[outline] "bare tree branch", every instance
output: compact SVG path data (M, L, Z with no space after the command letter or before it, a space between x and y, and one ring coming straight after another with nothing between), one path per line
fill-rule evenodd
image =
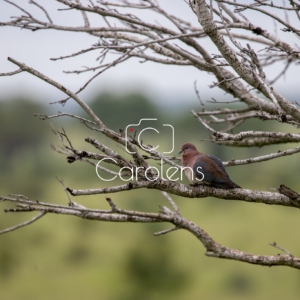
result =
M102 122L94 113L88 106L87 104L80 99L77 95L73 93L62 85L44 75L36 70L32 68L27 66L26 64L19 62L18 61L14 59L9 57L8 60L15 64L19 66L22 71L25 71L37 77L54 86L71 97L72 98L80 105L87 114L91 116L95 123L101 127L105 127L105 126Z
M276 243L270 245L288 253L288 255L266 256L250 254L239 250L229 248L221 245L214 241L205 231L195 224L179 215L172 215L149 213L145 213L130 211L126 211L118 208L109 197L107 199L112 209L107 213L87 211L81 210L80 212L78 208L62 208L48 207L33 205L29 206L22 204L18 204L18 208L5 210L8 212L17 212L40 211L41 213L39 216L46 213L50 213L71 215L91 220L115 222L135 222L142 223L165 222L172 222L176 227L155 233L154 235L160 235L180 229L185 229L194 235L203 245L206 249L205 255L211 257L224 258L265 266L287 265L293 268L300 269L300 259L291 255L290 252L276 245Z
M22 69L18 69L18 70L12 72L4 73L0 73L0 76L10 76L23 72L23 70Z
M200 227L182 216L177 205L170 195L192 198L216 197L222 199L277 205L300 208L300 197L298 193L281 184L279 192L269 192L237 188L229 190L216 188L205 185L189 186L176 182L180 176L176 173L169 177L168 172L164 172L164 166L168 165L182 175L182 167L178 163L181 157L164 155L145 142L141 142L120 129L118 133L108 128L84 101L77 95L92 81L109 69L135 57L139 59L141 63L149 61L167 65L188 66L214 75L216 79L210 87L220 88L237 99L229 101L218 101L214 99L213 103L229 104L241 101L247 106L243 108L206 108L195 83L194 88L201 106L201 112L191 111L201 124L213 134L209 141L228 146L245 147L273 145L291 142L300 143L300 133L248 130L232 134L246 119L274 120L292 129L300 128L300 109L277 92L272 84L290 70L291 65L299 62L300 54L298 46L293 46L264 29L253 24L242 12L249 9L271 18L286 27L281 30L300 35L300 31L290 22L289 13L297 14L299 19L300 4L292 0L288 7L264 1L257 1L247 4L224 0L216 0L217 7L213 5L213 1L197 0L187 2L192 14L196 14L200 26L172 14L153 0L131 2L126 0L109 2L102 0L84 5L79 1L57 0L66 7L60 10L75 10L81 13L85 26L71 26L55 24L46 9L34 0L29 1L44 13L46 21L38 19L29 11L9 0L4 0L20 10L22 14L7 22L0 22L0 26L16 27L33 31L50 29L60 31L85 33L97 39L97 42L79 51L51 59L56 60L79 56L88 53L97 53L96 64L64 72L79 74L87 72L96 72L75 94L59 83L27 65L12 58L7 59L21 68L7 73L0 73L0 76L10 76L23 72L27 72L54 86L65 94L68 98L52 102L64 105L69 98L75 100L88 115L88 119L68 113L59 112L55 115L34 114L44 120L66 116L77 119L89 129L108 138L123 151L126 146L129 150L124 156L112 149L101 139L97 140L90 136L84 140L95 148L95 152L75 149L75 144L68 136L64 129L56 130L52 124L52 130L62 144L56 147L52 145L51 149L66 156L67 163L84 162L92 166L94 172L99 169L116 177L126 176L126 184L102 188L86 189L76 189L66 188L63 181L59 180L68 196L69 206L33 201L22 195L12 195L8 197L1 197L0 201L6 201L16 204L16 208L7 208L5 212L20 212L37 211L41 213L31 220L0 232L5 233L32 223L47 213L70 215L91 220L115 222L156 223L170 223L173 227L154 233L156 236L183 229L193 234L205 247L207 256L228 259L265 266L282 265L300 269L300 259L294 257L290 252L274 243L270 245L284 252L288 255L265 256L251 254L220 245ZM171 209L165 206L160 206L161 212L146 212L121 209L108 197L109 210L91 209L72 201L69 194L75 196L114 193L146 188L159 190L167 200ZM223 162L224 166L230 166L261 162L300 152L300 147L252 158ZM264 68L278 63L285 63L284 69L272 80L268 79ZM139 11L157 14L166 21L163 26L154 21L145 21ZM219 51L216 55L209 52L201 41L205 37L209 37ZM89 18L93 14L100 18L105 26L92 27ZM98 163L102 160L119 168L119 173L105 168ZM285 20L275 15L270 9L280 9L285 15ZM160 170L149 165L149 159L159 162ZM264 48L254 52L253 41ZM217 123L223 127L217 131L210 124ZM117 54L116 59L111 59L111 54ZM252 91L263 94L257 97ZM231 12L231 5L236 8ZM205 121L201 116L208 116Z
M265 192L242 189L226 190L214 188L207 186L201 186L197 187L187 186L183 184L159 179L154 182L146 181L132 182L122 185L109 188L88 189L82 190L78 190L67 188L70 193L74 196L78 196L113 193L132 190L135 189L148 188L155 189L179 196L191 198L201 198L210 196L227 200L239 200L249 202L261 203L296 207L291 200L287 197L278 193Z
M30 220L17 225L10 228L5 229L0 231L0 235L1 234L13 231L19 228L23 227L32 223L36 221L42 217L46 214L46 212L42 212ZM1 201L1 197L0 199Z

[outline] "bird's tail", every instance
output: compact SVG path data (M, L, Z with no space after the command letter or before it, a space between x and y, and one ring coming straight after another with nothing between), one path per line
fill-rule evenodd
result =
M241 188L241 187L228 178L228 181L226 182L221 182L223 183L217 182L213 182L211 186L218 188L224 189L228 189Z
M230 181L234 186L234 188L242 188L242 187L235 183L231 180Z

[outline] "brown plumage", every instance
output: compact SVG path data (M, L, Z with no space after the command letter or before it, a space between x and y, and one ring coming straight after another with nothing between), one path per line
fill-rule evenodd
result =
M184 152L183 153L181 160L186 175L192 184L204 184L219 188L225 189L229 189L240 188L240 186L234 183L229 177L223 165L222 161L218 158L212 155L207 155L199 152L195 146L191 143L185 143L182 147L180 153Z

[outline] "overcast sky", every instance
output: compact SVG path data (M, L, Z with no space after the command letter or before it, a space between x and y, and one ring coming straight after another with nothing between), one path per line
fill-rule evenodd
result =
M0 37L1 41L0 54L0 72L8 72L16 70L15 66L6 59L10 56L38 70L53 79L61 83L73 91L78 90L93 74L87 73L80 75L67 75L61 71L79 69L83 66L95 66L96 53L90 53L61 61L51 61L50 58L66 55L88 48L99 40L84 33L77 33L49 30L42 30L34 32L18 28L0 27ZM92 98L94 94L103 91L109 91L122 93L126 91L141 91L146 93L157 102L164 100L168 103L180 104L179 102L186 101L194 106L198 103L193 88L194 81L197 80L200 92L206 100L212 97L223 98L224 92L217 88L211 89L207 86L216 78L192 67L182 67L166 65L161 65L149 62L140 64L138 59L132 59L107 71L94 80L80 96L86 100ZM46 102L59 100L65 97L60 91L29 74L24 72L13 77L0 77L1 101L9 96L24 94ZM83 22L80 13L76 11L57 11L57 8L63 8L63 5L53 0L36 0L48 9L55 24L73 26L82 26ZM295 93L299 94L299 67L293 66L286 77L277 82L274 86L282 93L289 96L294 91L295 98L290 100L295 101L298 97ZM160 3L172 13L197 25L197 19L183 0L161 0ZM244 13L253 23L274 33L274 22L266 16L250 11ZM11 16L20 16L20 11L2 0L0 0L0 21L9 21ZM282 39L289 42L293 45L300 42L298 38L292 33L285 33L280 30L283 26L277 25L277 33ZM46 20L43 14L34 7L23 0L15 0L15 3L27 8L42 20ZM142 19L153 22L160 22L166 26L171 26L157 15L150 14L143 10ZM271 80L280 72L283 65L277 64L277 66L265 70ZM218 53L208 38L201 39L201 43L207 45L209 53ZM96 15L89 14L93 26L103 26L102 20ZM299 20L292 13L289 20L299 29ZM265 48L261 45L257 45L256 49ZM243 46L247 43L242 41Z

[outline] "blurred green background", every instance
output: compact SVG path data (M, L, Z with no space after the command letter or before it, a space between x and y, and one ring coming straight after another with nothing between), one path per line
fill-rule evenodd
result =
M83 220L75 217L48 214L40 220L16 231L0 235L0 299L10 300L29 299L109 299L113 300L192 299L300 299L300 271L285 267L265 267L206 257L203 245L188 232L182 230L154 238L154 232L170 228L169 224L147 224L109 223ZM110 146L122 155L123 151L98 132L90 130L78 121L65 117L43 121L32 115L36 113L54 114L59 110L86 117L83 112L72 107L56 108L38 104L42 102L19 98L0 102L0 195L6 196L10 193L27 195L31 199L66 205L68 200L62 187L55 177L63 179L67 187L79 189L111 186L119 182L104 183L98 179L93 166L78 162L68 164L65 157L51 150L49 144L60 145L60 141L51 131L50 120L58 130L64 128L76 149L99 152L83 140L91 136ZM220 244L255 254L276 255L280 251L267 244L275 241L296 256L300 257L300 242L298 230L300 221L298 209L209 198L193 199L172 196L178 205L184 217L194 222L209 233ZM279 145L260 148L232 148L198 141L209 137L209 133L188 111L199 107L182 106L181 111L170 110L155 106L152 101L141 94L133 93L121 96L105 93L91 99L89 103L105 124L115 130L136 122L142 117L155 117L175 127L175 149L172 153L176 156L182 144L188 141L194 143L201 152L216 155L224 161L231 159L244 159L294 147L295 144ZM283 183L299 192L299 154L261 163L227 168L232 180L245 188L267 191ZM159 191L143 189L109 195L121 209L158 212L158 205L170 206ZM2 201L0 217L0 230L32 218L37 212L19 213L4 213L3 209L14 205ZM247 120L239 129L297 132L294 128L271 121L257 120ZM109 209L104 195L73 198L76 202L89 207ZM165 141L161 135L157 143L164 145Z

